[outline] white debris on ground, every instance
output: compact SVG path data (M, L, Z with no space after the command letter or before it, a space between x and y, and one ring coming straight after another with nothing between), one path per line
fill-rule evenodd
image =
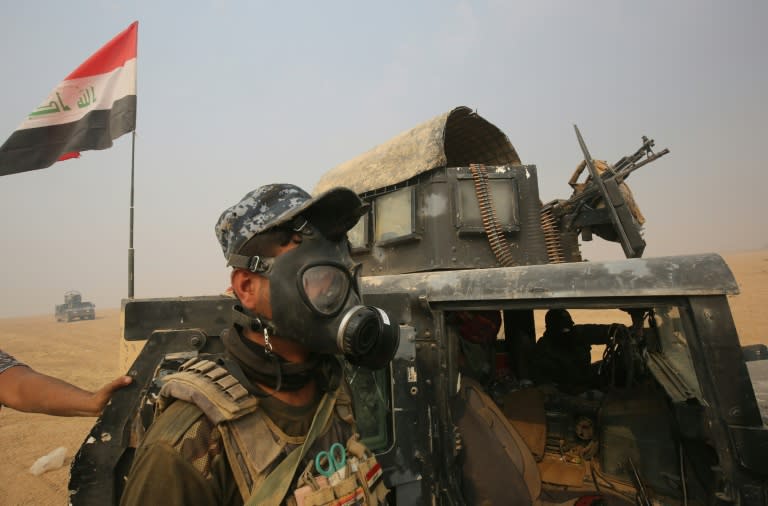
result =
M768 425L768 360L760 360L747 362L748 370L752 381L756 399L761 413L764 425Z
M29 468L30 473L36 476L40 475L48 471L60 468L64 465L66 457L67 449L64 447L58 447L48 454L43 456L36 460L34 464Z

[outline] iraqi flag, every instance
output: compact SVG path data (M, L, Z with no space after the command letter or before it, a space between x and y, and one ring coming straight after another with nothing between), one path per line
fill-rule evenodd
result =
M112 146L113 140L128 132L135 130L137 98L136 93L136 66L138 22L134 22L95 53L62 81L43 102L40 106L33 110L0 148L0 176L46 168L58 161L79 157L80 151L105 149Z

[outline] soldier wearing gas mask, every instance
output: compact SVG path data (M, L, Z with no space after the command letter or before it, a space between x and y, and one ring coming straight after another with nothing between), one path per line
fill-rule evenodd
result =
M383 504L387 492L378 462L356 437L351 398L342 376L341 357L352 364L378 370L388 364L398 347L398 327L382 309L362 304L358 267L351 259L346 233L366 210L356 193L346 188L334 188L314 198L296 186L284 184L265 185L245 195L241 201L223 212L216 225L216 234L228 264L232 267L233 327L222 335L225 354L195 357L183 365L180 372L166 377L157 405L159 414L138 447L121 500L122 505L156 504L189 505L290 504Z

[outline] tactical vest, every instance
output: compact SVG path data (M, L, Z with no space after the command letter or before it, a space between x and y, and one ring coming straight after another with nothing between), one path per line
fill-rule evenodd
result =
M304 438L287 437L259 407L259 399L253 395L227 370L213 361L196 357L183 364L177 373L165 377L157 404L156 417L177 399L193 404L199 411L191 406L176 415L174 433L160 436L165 440L178 440L197 419L201 410L217 427L221 434L226 456L241 495L245 503L268 477L277 458L284 453L286 445L302 445ZM388 491L381 480L381 469L374 456L353 437L347 444L350 454L360 454L354 461L356 467L340 480L324 480L320 477L313 477L308 466L301 475L295 493L290 491L285 501L289 505L301 504L305 506L321 506L349 503L345 500L352 496L358 501L351 504L383 504ZM334 408L337 418L331 417L321 432L325 434L334 423L354 424L351 397L345 385L342 381L336 393Z

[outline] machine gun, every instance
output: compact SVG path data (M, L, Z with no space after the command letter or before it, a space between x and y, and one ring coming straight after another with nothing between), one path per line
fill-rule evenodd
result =
M579 164L568 182L575 192L568 200L551 202L544 207L542 213L553 218L557 228L565 233L572 232L581 233L583 241L591 241L593 232L606 240L620 243L627 258L637 258L642 256L646 244L641 232L644 219L633 199L631 192L624 182L631 173L670 152L666 148L658 152L653 151L655 140L642 136L642 146L633 153L623 157L613 165L593 160L577 126L573 126L584 157L583 162ZM588 175L583 183L576 182L586 167Z
M635 153L623 157L613 165L608 167L608 171L602 174L603 179L613 178L620 184L625 181L632 172L648 164L669 153L669 149L664 149L655 154L653 151L655 141L642 135L642 145ZM586 183L578 184L577 180L586 165L586 160L576 168L569 181L569 185L575 190L574 195L567 201L572 204L576 204L582 201L591 199L599 195L599 187L596 185L592 185L589 179ZM580 139L580 135L577 127L575 127L577 134ZM592 177L592 172L590 168L590 177Z

